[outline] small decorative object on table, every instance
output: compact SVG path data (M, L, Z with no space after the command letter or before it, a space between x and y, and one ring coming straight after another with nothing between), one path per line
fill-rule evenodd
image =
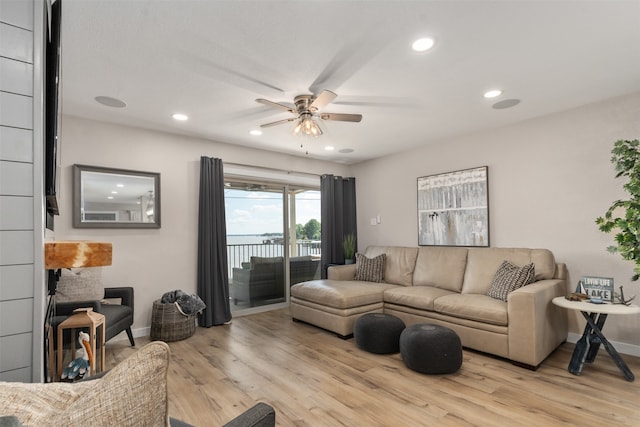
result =
M622 304L628 306L630 306L632 301L635 299L635 295L628 299L625 299L625 298L622 285L619 287L620 291L620 292L614 294L615 302L613 303Z
M63 371L61 378L64 381L73 381L81 379L90 374L90 369L93 362L93 356L90 343L90 335L81 331L79 333L78 341L80 345L80 351L82 351L82 356L72 360L69 364Z
M583 276L579 283L581 288L582 292L592 299L598 300L599 299L605 302L613 302L614 278L587 276Z

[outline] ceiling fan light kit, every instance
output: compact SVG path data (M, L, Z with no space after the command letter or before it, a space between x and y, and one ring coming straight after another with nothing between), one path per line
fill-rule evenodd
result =
M319 137L323 132L315 118L319 118L323 120L332 121L361 122L363 116L359 114L329 113L319 113L319 110L334 100L338 96L329 90L324 90L318 96L305 94L296 96L294 100L295 107L290 107L286 105L260 98L256 102L291 113L296 115L297 117L275 121L270 123L262 124L261 127L263 128L294 121L297 122L292 131L294 135Z

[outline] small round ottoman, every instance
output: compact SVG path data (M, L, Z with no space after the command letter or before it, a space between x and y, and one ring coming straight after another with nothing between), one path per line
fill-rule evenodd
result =
M455 373L462 365L462 350L461 341L457 334L451 329L440 325L421 323L408 326L401 334L399 343L402 358L405 364L409 369L426 374L442 374Z
M373 353L382 354L397 353L399 350L399 344L400 336L405 327L404 321L392 315L380 313L368 313L357 319L354 325L354 336L357 346L363 350Z

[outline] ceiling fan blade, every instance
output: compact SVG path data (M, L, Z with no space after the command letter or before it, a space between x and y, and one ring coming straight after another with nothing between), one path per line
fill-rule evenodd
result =
M296 111L294 108L286 105L273 102L265 99L260 98L255 101L264 105L280 109L288 112L295 113Z
M293 118L285 119L269 123L260 125L261 128L264 128L273 126L289 122L291 122L297 119L296 117Z
M336 121L359 122L363 119L361 114L352 114L330 113L322 113L318 116L324 120Z
M310 110L315 111L319 110L334 100L337 96L335 93L328 90L324 90L324 91L320 93L310 105L309 108Z

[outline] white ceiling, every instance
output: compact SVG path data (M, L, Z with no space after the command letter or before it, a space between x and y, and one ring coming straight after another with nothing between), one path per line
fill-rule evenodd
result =
M354 163L457 136L496 127L640 90L640 1L354 1L86 0L63 0L62 71L62 113L77 116L344 163ZM316 140L291 136L292 123L269 127L259 138L248 133L262 124L290 117L289 113L255 103L256 97L287 104L298 94L317 93L326 88L339 95L323 112L362 113L362 123L320 122L325 134ZM436 38L436 46L428 53L415 53L409 48L413 40L424 35ZM127 108L109 108L94 101L95 96L111 96L127 102ZM521 103L509 109L494 109L491 104L507 99L520 99ZM499 87L505 94L491 101L483 98L484 91ZM175 122L170 115L181 111L191 118L185 122ZM324 150L326 144L337 148L332 153ZM344 149L354 149L349 155L338 152Z

